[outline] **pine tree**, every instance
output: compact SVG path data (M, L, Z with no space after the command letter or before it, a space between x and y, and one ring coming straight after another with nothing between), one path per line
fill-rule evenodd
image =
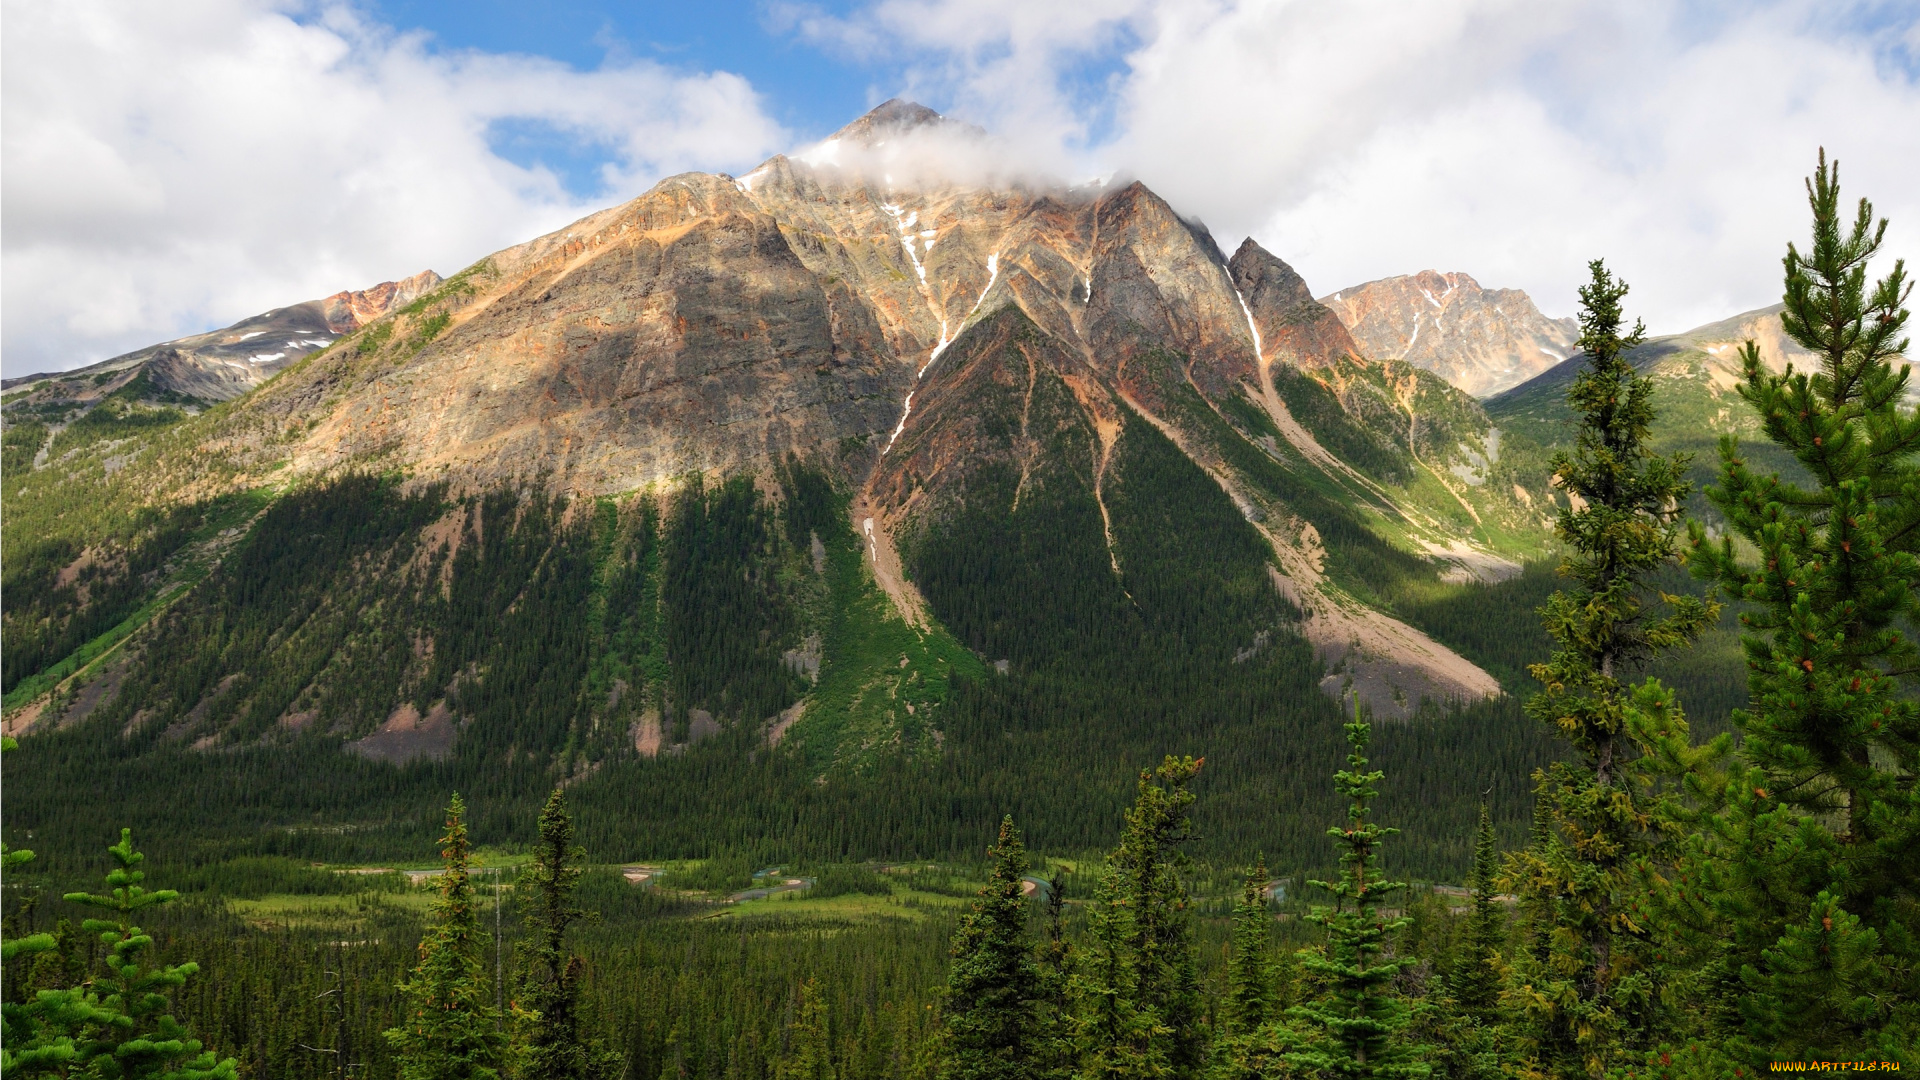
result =
M405 1007L403 1024L384 1033L398 1056L402 1080L492 1080L500 1075L506 1040L484 984L483 943L473 885L469 875L469 853L464 804L456 793L448 806L445 835L441 839L444 868L440 881L440 896L433 908L435 922L419 945L419 960L409 979L397 986Z
M619 1056L583 1031L580 997L584 961L565 947L568 927L589 915L571 904L581 874L586 852L574 844L574 828L560 788L550 794L539 822L539 842L521 883L532 901L525 917L529 938L522 944L521 985L516 1004L521 1013L518 1076L528 1080L587 1080L617 1077L622 1070Z
M1273 974L1270 947L1272 918L1267 903L1268 872L1262 855L1249 873L1234 913L1233 931L1228 976L1228 996L1224 1006L1225 1030L1231 1035L1251 1034L1271 1017L1273 1002Z
M1382 953L1389 935L1408 924L1406 918L1384 919L1376 909L1389 894L1406 888L1404 883L1383 880L1375 867L1381 840L1399 831L1373 823L1370 806L1384 772L1367 771L1371 726L1360 717L1357 699L1354 720L1344 726L1351 750L1348 768L1335 773L1336 788L1349 799L1349 824L1328 830L1344 849L1340 859L1345 871L1339 880L1308 882L1335 895L1335 908L1317 908L1307 918L1327 928L1325 951L1302 950L1301 965L1324 978L1327 991L1317 1000L1289 1010L1302 1046L1284 1053L1287 1063L1311 1076L1347 1078L1426 1077L1430 1070L1418 1060L1426 1048L1409 1046L1396 1036L1409 1025L1410 1007L1395 995L1391 983L1403 969L1417 962L1412 958L1385 958Z
M153 938L132 922L136 912L178 899L176 891L144 889L143 855L133 848L130 829L122 829L120 843L107 848L118 864L107 874L108 894L68 893L65 901L110 911L112 918L85 920L81 927L105 945L99 968L77 988L39 990L32 1001L5 1005L4 1075L10 1077L61 1076L112 1077L127 1080L235 1080L238 1074L235 1059L219 1060L172 1015L170 997L200 970L195 962L172 965L144 963L142 955L153 947ZM34 935L29 951L44 953L55 946L51 935ZM28 852L9 852L9 859L17 865Z
M992 850L993 871L979 898L957 926L951 942L947 999L945 1057L940 1074L946 1080L1004 1080L1028 1076L1039 1050L1041 988L1026 924L1028 908L1022 891L1029 860L1010 815L1001 824L996 845Z
M143 965L143 954L153 947L153 938L131 921L138 911L177 900L177 891L144 889L143 855L133 848L130 829L122 829L120 842L107 849L117 864L107 875L108 894L68 893L65 901L112 912L112 919L85 919L81 927L105 946L98 969L76 985L71 984L79 966L72 955L74 941L67 920L60 920L60 933L13 934L0 943L0 958L14 979L29 960L25 983L31 998L0 1004L0 1075L24 1078L42 1076L108 1076L134 1080L232 1080L238 1075L234 1059L219 1060L170 1013L170 996L199 971L197 963ZM10 850L0 841L0 874L7 875L36 858L31 850ZM18 751L16 739L0 736L0 755Z
M1751 707L1735 714L1746 766L1730 770L1724 808L1711 820L1724 865L1714 893L1729 938L1724 965L1742 986L1742 1034L1750 1063L1842 1044L1886 1055L1914 1053L1920 1030L1912 987L1920 982L1920 931L1914 851L1920 849L1920 702L1900 684L1920 668L1920 644L1910 635L1920 608L1920 414L1906 399L1910 368L1900 364L1911 289L1900 260L1868 289L1867 267L1882 245L1887 225L1862 198L1850 224L1845 220L1837 169L1822 153L1807 190L1814 225L1811 249L1787 248L1782 328L1813 355L1809 370L1767 371L1753 342L1746 344L1741 395L1759 415L1767 438L1793 455L1812 481L1810 486L1751 468L1734 438L1722 439L1719 483L1707 493L1727 521L1726 535L1713 542L1698 523L1690 531L1690 560L1697 573L1743 601Z
M1168 756L1159 768L1140 772L1135 805L1127 811L1120 843L1108 857L1090 924L1089 958L1080 973L1082 1077L1193 1077L1204 1067L1205 1048L1188 894L1180 873L1187 863L1180 846L1189 838L1189 816L1194 797L1188 787L1204 760Z
M1496 895L1497 877L1495 839L1489 808L1483 800L1480 809L1480 818L1471 883L1472 908L1450 972L1449 989L1459 1008L1474 1018L1484 1021L1491 1019L1500 993L1500 955L1506 943L1506 915Z
M1066 936L1065 917L1067 899L1065 877L1057 870L1049 879L1045 891L1045 935L1038 946L1036 960L1038 1015L1034 1056L1029 1075L1038 1080L1065 1080L1072 1075L1075 1062L1073 1026L1072 974L1074 955Z
M1657 618L1646 610L1655 593L1648 580L1675 558L1687 457L1657 455L1650 447L1654 383L1636 372L1625 354L1645 336L1640 325L1625 333L1621 301L1629 289L1597 260L1589 264L1591 281L1581 288L1581 348L1587 363L1567 394L1579 422L1574 449L1553 457L1554 481L1568 493L1570 506L1559 514L1555 531L1568 550L1559 570L1573 585L1553 594L1541 614L1557 647L1547 662L1531 667L1544 688L1526 704L1529 714L1554 727L1578 756L1545 769L1538 789L1552 827L1547 844L1531 855L1533 887L1554 899L1555 924L1549 961L1524 972L1532 1035L1541 1066L1562 1077L1596 1075L1627 1051L1647 1044L1655 992L1643 928L1629 916L1643 898L1648 864L1675 842L1678 830L1644 794L1646 767L1629 672L1662 652L1683 646L1717 618L1717 605L1698 598L1656 594L1667 610Z
M773 1080L835 1080L836 1074L832 1059L829 1017L826 1005L816 979L808 978L799 987L799 998L794 1020L788 1034L788 1050L776 1063Z
M1267 902L1268 872L1262 856L1249 874L1235 909L1226 998L1222 1000L1208 1075L1211 1080L1257 1080L1283 1066L1267 1026L1277 1015L1275 962L1271 948L1272 915Z

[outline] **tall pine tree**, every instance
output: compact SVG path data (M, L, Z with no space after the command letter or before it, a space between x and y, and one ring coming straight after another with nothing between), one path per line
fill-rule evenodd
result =
M444 868L440 881L440 896L433 908L435 922L419 945L419 960L410 977L397 986L405 1009L403 1024L384 1033L399 1059L399 1075L405 1080L493 1080L500 1075L506 1042L484 981L483 944L474 889L469 873L469 848L463 800L455 793L447 809L446 832L441 839Z
M1469 1015L1483 1021L1490 1019L1498 1002L1501 983L1499 968L1506 939L1507 915L1496 895L1498 873L1494 831L1488 806L1483 800L1481 810L1470 886L1472 905L1449 976L1449 988L1458 1006Z
M1082 1075L1090 1080L1111 1077L1193 1077L1204 1067L1206 1042L1202 1028L1190 899L1180 872L1188 865L1181 845L1188 840L1193 793L1188 788L1204 761L1168 756L1157 769L1141 771L1135 804L1127 811L1120 843L1108 857L1091 919L1088 956L1076 979L1081 1003Z
M1649 580L1676 557L1681 502L1688 493L1685 455L1662 456L1651 449L1654 383L1635 371L1626 353L1644 337L1640 324L1625 332L1621 301L1629 289L1598 260L1589 264L1591 281L1580 289L1582 333L1579 344L1587 364L1566 395L1579 421L1573 450L1554 455L1554 481L1569 495L1555 528L1567 551L1559 570L1573 585L1553 594L1541 613L1556 647L1549 660L1531 669L1544 688L1526 703L1529 714L1554 727L1578 756L1545 769L1537 788L1551 826L1547 844L1522 857L1533 861L1527 875L1554 903L1555 925L1548 963L1518 970L1538 1066L1561 1077L1597 1076L1628 1051L1647 1044L1656 994L1645 929L1630 916L1644 896L1649 860L1665 857L1679 830L1647 798L1642 780L1648 768L1630 673L1658 654L1685 645L1718 617L1710 601L1658 593ZM1648 610L1652 600L1666 608L1658 617Z
M800 985L794 1020L787 1034L786 1051L775 1061L774 1080L837 1080L833 1059L829 1012L817 981L809 977Z
M1276 970L1271 945L1272 914L1266 898L1270 877L1262 856L1250 871L1235 909L1227 976L1227 993L1219 1005L1209 1080L1257 1080L1283 1066L1267 1025L1276 1017Z
M1750 1062L1820 1053L1822 1047L1848 1046L1861 1056L1912 1057L1920 1040L1920 867L1920 703L1911 691L1920 660L1920 410L1908 402L1909 367L1902 363L1910 290L1901 260L1869 287L1868 270L1888 228L1864 198L1847 221L1837 172L1822 154L1806 187L1813 219L1812 247L1786 253L1783 330L1813 355L1807 370L1768 371L1755 344L1746 344L1741 394L1759 415L1767 438L1793 455L1810 482L1754 470L1733 438L1722 440L1720 479L1707 494L1726 519L1726 535L1711 541L1703 525L1691 528L1691 562L1699 574L1743 601L1751 707L1735 714L1747 767L1734 769L1714 825L1724 871L1714 890L1729 944L1723 964L1740 991L1740 1045Z
M517 1075L524 1080L611 1080L622 1072L620 1057L584 1031L580 1002L583 959L566 948L567 929L589 914L573 906L573 895L582 872L585 852L574 843L575 830L559 787L550 794L539 821L539 841L519 886L529 902L525 917L529 937L521 944L520 986L516 1001L520 1031Z
M1010 816L1004 818L992 852L993 870L979 898L957 926L951 942L947 1000L945 1053L940 1075L945 1080L1012 1080L1029 1076L1040 1051L1041 987L1027 925L1027 903L1022 891L1029 860Z
M1344 872L1338 880L1309 882L1334 894L1334 908L1316 908L1308 919L1326 928L1325 952L1302 951L1302 966L1322 979L1326 990L1318 999L1289 1010L1298 1047L1285 1053L1285 1060L1296 1070L1315 1077L1340 1078L1426 1077L1430 1070L1419 1059L1425 1048L1408 1046L1398 1035L1409 1025L1410 1009L1394 992L1393 981L1415 958L1387 958L1382 953L1389 936L1409 923L1405 918L1387 919L1377 909L1390 893L1406 889L1405 883L1386 881L1376 867L1380 842L1399 830L1379 826L1371 820L1371 805L1384 772L1367 770L1372 727L1361 718L1356 698L1354 720L1344 726L1350 747L1348 768L1335 773L1335 786L1349 801L1349 822L1327 831L1344 849L1340 858Z

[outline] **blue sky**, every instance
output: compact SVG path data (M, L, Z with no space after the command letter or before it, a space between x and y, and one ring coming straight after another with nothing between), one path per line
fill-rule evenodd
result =
M1634 284L1633 307L1657 333L1681 330L1777 300L1779 253L1806 229L1801 182L1822 145L1843 161L1848 194L1869 194L1892 223L1890 250L1920 256L1920 0L711 0L705 3L463 0L0 0L7 32L0 40L0 352L7 376L74 366L284 305L433 268L442 273L636 195L676 171L746 171L770 155L804 147L888 96L906 96L989 129L1029 175L1136 177L1212 228L1224 249L1250 235L1297 267L1319 294L1422 268L1468 272L1489 287L1524 288L1550 316L1571 313L1587 259L1603 257Z
M539 4L491 0L380 0L367 8L380 20L398 28L416 28L431 33L433 49L538 54L587 72L625 57L643 57L686 72L721 70L744 74L762 96L768 114L800 138L820 138L887 96L899 71L843 53L835 55L798 39L791 26L782 27L762 0L705 0L695 3L552 1ZM596 169L609 158L602 147L580 142L537 122L503 123L493 144L501 155L526 165L537 160L565 176L569 189L586 196L597 191ZM824 5L824 9L844 15L852 10L846 5Z

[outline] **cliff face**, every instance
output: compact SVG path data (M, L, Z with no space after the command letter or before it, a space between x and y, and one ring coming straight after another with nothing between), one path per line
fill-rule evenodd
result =
M1568 358L1578 337L1578 323L1570 318L1554 320L1543 316L1523 291L1484 289L1467 274L1430 271L1383 279L1333 293L1320 301L1333 310L1368 357L1398 360L1436 374L1474 397L1485 398L1515 386Z

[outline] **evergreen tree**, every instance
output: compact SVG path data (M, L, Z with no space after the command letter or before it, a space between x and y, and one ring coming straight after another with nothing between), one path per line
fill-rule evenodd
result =
M1490 1019L1499 997L1501 979L1499 965L1506 938L1506 914L1496 897L1497 875L1494 831L1488 806L1482 801L1471 883L1472 909L1450 972L1449 989L1458 1007L1473 1017L1483 1020Z
M1074 957L1065 930L1066 887L1063 875L1057 870L1047 882L1045 901L1045 937L1038 945L1036 974L1039 1010L1034 1058L1029 1074L1038 1080L1064 1080L1072 1075L1075 1062L1073 1029L1072 970Z
M1386 958L1382 954L1388 935L1408 924L1406 918L1384 919L1376 909L1390 893L1406 889L1405 883L1382 880L1375 865L1381 840L1399 831L1374 824L1369 815L1383 772L1367 770L1371 728L1360 716L1356 699L1354 721L1344 725L1350 747L1349 768L1335 773L1336 788L1349 799L1349 824L1328 831L1344 848L1340 859L1346 871L1337 882L1311 881L1336 896L1335 908L1316 908L1308 919L1327 928L1325 951L1302 950L1302 965L1326 979L1326 990L1318 1000L1289 1010L1302 1045L1285 1053L1286 1062L1310 1075L1324 1077L1426 1077L1430 1071L1419 1059L1427 1048L1410 1046L1396 1036L1408 1026L1411 1011L1390 985L1399 973L1416 962L1413 958Z
M1273 1001L1273 974L1270 947L1272 917L1267 904L1268 873L1263 856L1257 860L1244 885L1240 902L1235 908L1228 976L1228 995L1223 1012L1225 1030L1232 1036L1254 1032L1270 1018Z
M1675 557L1680 503L1688 491L1685 455L1663 456L1651 451L1654 382L1636 372L1625 354L1645 336L1639 323L1625 333L1621 301L1629 289L1597 260L1589 264L1591 281L1581 288L1581 348L1587 363L1567 394L1579 422L1573 451L1554 455L1554 477L1571 504L1557 516L1556 532L1568 550L1559 570L1573 585L1555 592L1541 612L1556 647L1549 660L1531 669L1544 688L1527 703L1527 712L1558 730L1578 756L1545 769L1537 789L1551 827L1546 844L1522 856L1535 891L1553 899L1554 925L1546 962L1520 970L1527 1023L1540 1066L1561 1077L1597 1075L1629 1049L1646 1045L1655 993L1645 928L1630 917L1643 898L1650 860L1669 856L1678 830L1644 794L1647 755L1628 673L1661 652L1684 645L1718 617L1713 602L1657 593L1668 610L1657 618L1649 612L1650 578Z
M12 924L0 950L10 983L18 980L32 996L0 1003L0 1076L97 1076L136 1080L233 1080L237 1075L234 1059L219 1060L172 1015L170 996L199 971L197 963L144 965L142 955L152 948L154 939L131 921L136 912L178 899L177 891L144 889L143 855L133 848L130 829L122 829L120 842L107 849L117 864L107 875L108 894L69 893L66 902L107 910L112 919L85 919L81 928L105 945L99 968L76 986L72 977L78 968L70 926L63 918L59 934L19 934ZM31 850L10 850L0 841L0 874L7 875L36 858ZM0 755L18 750L15 739L0 736Z
M1005 1080L1028 1075L1038 1054L1041 988L1026 925L1027 907L1022 891L1029 860L1010 815L1001 824L996 845L990 853L994 870L970 912L962 917L951 941L947 1000L945 1061L939 1075L948 1080Z
M1275 961L1271 953L1272 916L1267 903L1268 872L1262 856L1250 872L1235 910L1226 997L1221 1003L1208 1076L1212 1080L1256 1080L1283 1066L1266 1025L1276 1017Z
M469 875L469 853L464 804L456 793L447 809L446 832L441 839L444 868L433 913L435 922L419 945L419 960L410 978L397 986L406 1008L403 1024L384 1033L398 1056L402 1080L492 1080L500 1075L506 1042L484 984L483 943L473 885Z
M525 917L529 936L521 945L522 965L520 993L516 1005L522 1014L518 1075L526 1080L584 1080L616 1077L622 1072L619 1057L583 1031L580 996L584 961L565 947L567 928L589 914L571 905L586 853L574 843L574 827L560 788L553 789L539 821L539 841L521 883L532 900Z
M1204 760L1168 756L1158 769L1141 771L1135 804L1126 813L1121 840L1107 860L1090 925L1089 958L1080 975L1082 1070L1083 1077L1194 1077L1203 1066L1205 1053L1188 893L1180 873L1187 863L1180 846L1187 840L1193 795L1188 787Z
M788 1049L777 1062L774 1071L774 1080L835 1080L836 1074L832 1059L830 1027L827 1007L815 978L808 978L799 987L799 999L793 1023L788 1033Z
M1743 601L1752 707L1735 714L1746 765L1732 769L1712 828L1724 861L1714 891L1728 943L1723 965L1739 986L1742 1047L1749 1061L1820 1054L1820 1047L1854 1046L1861 1055L1912 1056L1920 1037L1914 986L1920 983L1920 859L1920 789L1920 703L1910 691L1920 652L1912 633L1920 604L1920 412L1906 400L1910 369L1902 363L1910 290L1901 260L1869 289L1867 272L1888 228L1864 198L1846 222L1838 175L1822 153L1807 189L1813 220L1812 248L1787 247L1782 327L1813 355L1811 370L1768 371L1754 343L1745 345L1742 396L1757 411L1768 439L1794 455L1811 485L1751 469L1733 438L1722 439L1719 483L1707 493L1727 521L1727 535L1713 542L1698 523L1691 528L1691 562L1701 576Z
M107 874L108 894L69 893L66 901L110 911L112 918L85 920L81 927L105 945L99 968L77 988L39 990L29 1003L6 1003L3 1072L7 1077L76 1076L139 1080L236 1080L236 1061L220 1060L172 1016L170 996L199 971L195 962L172 965L144 963L142 955L153 947L153 938L132 922L137 911L176 900L176 891L144 889L143 855L133 848L130 829L123 829L119 843L107 849L118 864ZM56 946L51 935L35 935L20 941L27 952L45 953ZM26 852L9 852L10 863L23 863Z

